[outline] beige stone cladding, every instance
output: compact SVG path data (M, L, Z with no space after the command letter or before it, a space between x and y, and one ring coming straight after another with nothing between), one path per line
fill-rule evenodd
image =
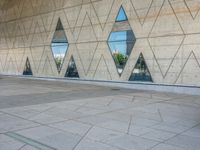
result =
M196 85L200 87L200 0L0 0L0 74L9 74L22 75L25 64L28 56L31 67L34 76L55 77L64 77L71 57L73 56L79 75L81 79L100 80L128 81L140 54L142 53L152 77L154 83L182 84L187 85ZM124 8L130 25L137 39L123 72L120 77L118 73L107 42L109 36L112 30L116 17L121 6ZM60 73L58 73L51 48L51 43L59 18L60 18L68 40L69 46Z

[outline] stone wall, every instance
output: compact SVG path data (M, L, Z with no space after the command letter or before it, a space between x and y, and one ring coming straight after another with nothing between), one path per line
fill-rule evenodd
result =
M110 80L118 80L127 81L129 78L141 52L144 57L154 82L157 83L182 84L187 85L200 85L200 0L0 0L0 74L11 74L22 75L26 61L28 56L34 76L57 77L64 77L66 71L71 57L73 56L81 79ZM107 43L107 40L115 22L115 19L121 6L123 6L128 18L129 23L137 39L134 47L122 75L119 76ZM63 25L69 43L69 47L60 73L58 73L50 46L59 17Z

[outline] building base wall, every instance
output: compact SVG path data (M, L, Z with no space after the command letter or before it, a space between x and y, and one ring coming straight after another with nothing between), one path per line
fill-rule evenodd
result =
M153 91L178 94L183 94L183 96L188 95L200 95L200 86L186 85L188 86L182 85L177 85L179 84L174 85L170 84L160 84L141 82L134 82L116 81L112 81L98 80L94 80L76 79L65 78L45 77L38 77L26 76L26 77L18 75L0 75L3 77L20 78L34 80L41 80L50 81L71 83L82 84L95 85L100 86L113 87L114 90L119 90L123 88L127 89L140 90L149 91Z

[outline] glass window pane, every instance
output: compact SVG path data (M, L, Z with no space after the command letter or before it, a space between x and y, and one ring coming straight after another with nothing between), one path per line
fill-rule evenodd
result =
M116 41L121 41L125 40L123 41L127 40L127 31L120 31L116 32L111 32L109 39L109 42Z
M122 73L127 61L129 56L130 56L131 52L136 41L136 39L132 30L129 30L125 31L111 32L111 33L108 40L108 45L112 54L114 60L118 71L119 75Z
M76 64L73 57L70 59L70 61L68 65L67 71L66 72L65 77L74 78L79 78L79 74L77 69Z
M125 12L122 6L121 6L117 16L116 19L117 23L119 21L124 21L128 20Z
M28 58L27 58L24 69L23 74L24 75L33 75L30 63Z
M56 30L53 37L51 45L52 52L54 57L55 61L58 71L59 72L60 72L65 56L67 52L68 46L69 46L68 43L67 36L66 38L65 32L60 19L59 18L57 25Z
M152 82L152 78L147 66L144 58L142 54L141 53L138 59L134 69L129 80L132 81L145 81Z

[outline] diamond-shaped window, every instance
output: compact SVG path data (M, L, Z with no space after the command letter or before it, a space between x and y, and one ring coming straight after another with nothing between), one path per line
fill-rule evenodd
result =
M115 21L115 23L108 39L108 45L112 54L114 60L118 71L119 75L121 75L123 71L127 61L135 44L136 40L135 36L131 27L129 23L126 15L124 10L122 6L121 6Z
M67 37L66 37L64 29L60 19L59 18L57 25L53 38L52 42L51 43L51 47L55 61L58 71L59 73L61 70L64 59L65 55L66 55L69 44L68 43Z
M144 81L149 82L153 82L152 78L147 65L143 56L142 53L141 53L138 59L134 69L129 80L130 81L141 81L146 82Z

